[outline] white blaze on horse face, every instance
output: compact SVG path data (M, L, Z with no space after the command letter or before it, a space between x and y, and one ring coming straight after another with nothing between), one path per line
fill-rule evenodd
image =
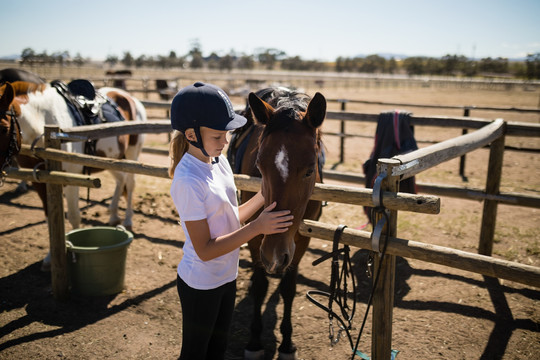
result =
M277 153L275 159L275 164L282 178L284 183L285 183L288 177L289 172L288 165L289 159L287 151L284 145L283 144L281 148Z

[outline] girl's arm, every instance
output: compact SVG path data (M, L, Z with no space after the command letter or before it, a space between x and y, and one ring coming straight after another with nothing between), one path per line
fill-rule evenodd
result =
M291 215L289 210L284 210L272 212L276 205L275 201L261 212L257 218L246 225L231 233L212 239L210 237L209 227L206 219L195 221L186 221L185 224L195 250L200 259L204 261L208 261L228 253L236 249L256 236L262 234L272 234L285 232L292 223L293 216Z
M238 209L239 213L239 219L241 224L245 223L248 219L256 213L264 204L264 198L261 193L261 191L259 191L251 198L246 202L240 205Z

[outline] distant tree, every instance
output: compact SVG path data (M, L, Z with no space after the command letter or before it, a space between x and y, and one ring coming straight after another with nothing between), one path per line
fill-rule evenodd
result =
M444 62L440 59L434 58L428 57L430 58L423 58L422 61L422 74L438 75L442 75L445 74L445 67Z
M80 53L77 53L73 59L73 63L77 66L80 67L84 65L87 62L86 59L83 58Z
M272 48L268 48L266 49L260 50L256 56L260 64L264 66L268 70L273 69L275 65L279 60L283 59L286 55L284 51Z
M222 57L218 60L218 68L222 71L231 71L233 67L234 61L234 53L230 53Z
M386 64L386 59L378 55L370 55L363 59L362 59L359 70L361 72L368 73L372 73L383 72L385 68Z
M531 80L534 79L540 79L540 53L536 53L534 54L528 54L526 60L526 75L527 79Z
M456 74L455 73L458 68L459 60L457 56L455 55L450 55L448 54L441 58L442 66L442 70L443 74L448 75Z
M295 56L293 57L289 57L281 61L281 68L285 70L294 70L292 71L306 70L306 65L304 61L299 56Z
M63 52L56 52L52 54L48 57L48 60L52 63L57 63L62 66L66 63L69 62L70 56L69 57L69 52L65 51L61 51Z
M384 71L385 73L394 74L396 71L398 67L397 63L394 57L391 57L386 63L386 65Z
M477 62L471 60L467 60L463 65L463 67L462 71L463 75L470 77L477 75L478 71L478 69Z
M192 41L191 49L188 54L188 56L190 59L189 64L190 68L195 69L202 68L204 65L204 60L202 55L201 46L198 40L196 39Z
M243 55L238 59L237 66L240 69L253 69L254 67L254 63L255 63L253 55Z
M185 58L181 56L177 56L176 52L172 51L169 53L168 60L168 66L171 67L182 67L184 66Z
M508 73L508 59L504 58L500 58L493 59L489 57L488 58L484 58L480 60L479 67L480 72L500 74L504 74Z
M105 61L105 63L109 64L109 66L113 67L119 62L119 58L115 55L107 55L107 57Z
M514 62L510 62L509 65L509 73L513 75L514 77L519 78L527 78L527 66L526 62L516 61Z
M122 60L121 61L124 66L129 67L133 66L134 64L134 59L130 52L128 51L126 52L124 52L124 56Z
M340 57L336 58L335 63L335 69L337 72L341 72L345 71L344 66L344 58Z
M134 64L136 68L139 68L150 65L148 63L148 59L145 55L141 55L135 59Z
M219 63L220 57L217 53L213 52L205 59L207 67L210 69L218 69L219 67Z
M169 58L165 56L159 55L157 57L157 65L163 69L168 68L169 66Z
M404 58L403 64L404 68L406 71L408 75L420 75L425 74L425 66L426 58L424 57L409 57L405 59Z
M35 51L31 48L24 48L21 54L21 63L22 65L26 64L30 64L31 65L35 60Z

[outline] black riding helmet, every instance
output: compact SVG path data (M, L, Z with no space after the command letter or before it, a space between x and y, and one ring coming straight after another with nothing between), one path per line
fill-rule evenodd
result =
M202 126L216 130L226 131L236 129L241 127L247 122L246 118L235 113L231 101L224 91L215 85L197 82L192 85L185 87L178 92L172 100L171 109L171 125L173 129L181 131L184 135L187 129L193 128L195 132L197 140L196 142L187 140L202 151L205 156L209 156L204 149L200 132L200 127Z

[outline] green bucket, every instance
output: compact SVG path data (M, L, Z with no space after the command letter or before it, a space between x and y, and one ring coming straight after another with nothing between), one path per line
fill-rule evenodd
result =
M124 284L127 249L133 239L133 234L120 226L118 227L97 227L77 229L66 234L67 258L71 291L78 294L95 296L116 294L123 290Z

